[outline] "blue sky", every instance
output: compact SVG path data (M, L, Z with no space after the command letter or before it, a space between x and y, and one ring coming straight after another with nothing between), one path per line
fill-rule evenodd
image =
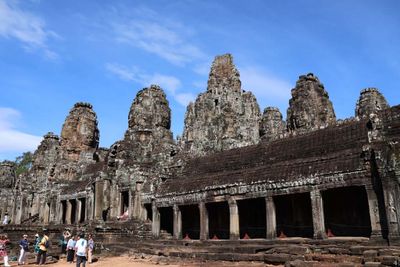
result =
M312 72L318 76L328 92L338 118L352 117L360 90L367 87L378 87L391 105L400 104L400 1L388 0L288 1L251 0L235 1L196 0L178 1L113 1L75 0L65 1L43 0L0 0L0 160L13 159L22 152L35 149L46 132L51 131L59 134L66 116L75 102L84 101L92 103L98 116L101 146L105 147L122 138L126 129L129 109L137 91L153 83L160 84L165 91L172 110L172 129L175 136L181 134L186 106L198 93L205 91L209 69L215 55L231 53L241 74L243 89L252 91L256 95L261 111L268 106L278 106L285 117L291 90L299 75Z

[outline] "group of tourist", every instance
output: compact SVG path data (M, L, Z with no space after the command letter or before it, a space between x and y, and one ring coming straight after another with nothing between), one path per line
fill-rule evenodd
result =
M67 229L60 238L61 254L67 254L67 262L71 263L76 262L76 267L86 266L86 262L92 263L93 259L94 241L90 234L87 241L82 233L73 237ZM43 265L46 263L47 251L50 246L50 242L47 230L44 230L41 236L38 234L35 235L34 248L34 252L36 255L36 265ZM29 249L30 242L28 241L28 237L25 233L18 244L20 248L20 252L18 260L18 265L23 265L27 264L26 260ZM3 257L4 267L10 267L7 249L7 244L10 242L6 234L0 234L0 257Z
M84 234L80 234L75 236L71 236L71 235L68 231L63 233L62 240L62 245L61 247L62 253L66 253L67 257L67 262L72 263L76 260L76 266L79 267L81 263L85 267L87 261L90 265L93 261L94 240L89 233L88 240L84 239ZM76 259L74 258L76 254Z

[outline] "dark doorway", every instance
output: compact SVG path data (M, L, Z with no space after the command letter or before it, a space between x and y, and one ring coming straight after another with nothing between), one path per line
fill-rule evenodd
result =
M266 213L265 198L258 198L254 199L250 199L242 200L237 201L239 213L240 238L244 238L245 236L251 238L266 238Z
M368 202L367 194L365 188L362 186L354 186L348 187L330 189L322 192L325 222L325 229L335 236L358 236L369 237L371 233L371 227Z
M71 224L77 223L76 222L76 207L77 209L76 205L77 207L76 203L77 204L75 199L71 199L73 200L69 200L71 205Z
M64 201L61 201L62 213L62 219L61 219L63 224L67 223L66 222L66 215L67 205L66 200L62 200Z
M160 229L165 231L172 235L173 233L173 208L171 207L161 207L160 209L159 207L160 219Z
M230 220L229 205L225 200L224 202L218 202L206 203L206 207L208 212L209 226L209 239L229 239L230 235Z
M144 207L146 211L146 219L152 221L152 205L150 204L144 204Z
M276 211L276 216L277 232L278 236L285 237L306 237L313 238L313 224L311 203L310 194L308 193L298 193L300 194L282 195L273 197L275 203Z
M122 191L121 194L121 205L120 214L122 215L128 210L129 206L129 191Z
M83 223L85 221L86 211L86 198L81 198L79 199L81 206L80 214L79 223Z
M182 224L182 236L183 238L188 237L191 239L199 239L200 237L200 214L198 205L184 205L186 206L181 206L179 207L181 212Z

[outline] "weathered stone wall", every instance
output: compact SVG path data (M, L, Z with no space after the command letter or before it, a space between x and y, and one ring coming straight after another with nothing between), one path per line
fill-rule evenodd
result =
M356 105L355 116L358 117L368 117L370 114L379 112L380 111L386 109L390 107L387 102L383 95L380 93L378 89L374 88L366 88L361 91L360 96L358 100Z
M282 118L282 115L278 108L272 107L267 107L266 109L265 107L260 123L260 137L264 140L268 142L268 141L272 141L281 138L286 132L286 125Z
M185 119L185 125L181 143L183 150L188 152L193 156L206 154L218 151L251 145L259 142L259 126L260 110L254 95L250 92L246 92L241 89L240 75L233 62L232 56L228 54L216 57L212 65L209 77L207 91L199 95L194 103L190 103L187 109Z
M336 118L332 104L329 98L328 94L323 85L315 75L309 72L309 74L300 76L298 81L296 83L296 87L291 91L292 97L289 101L289 107L287 111L287 126L289 131L294 132L298 132L300 133L326 127L335 124Z

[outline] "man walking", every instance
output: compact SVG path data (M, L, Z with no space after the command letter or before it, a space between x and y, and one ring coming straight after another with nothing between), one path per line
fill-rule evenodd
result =
M86 267L86 262L87 244L88 244L86 240L84 238L84 234L80 234L78 239L76 242L75 248L77 257L76 262L76 267L80 267L82 262L82 266L85 267Z
M44 265L46 261L47 251L48 248L50 243L49 241L48 232L47 230L43 230L43 236L40 242L39 243L39 251L37 257L37 262L35 262L39 265Z
M19 243L20 249L20 254L18 262L18 265L25 265L26 261L26 257L27 253L29 250L29 243L27 239L27 235L25 233L23 236L23 240L22 238Z

